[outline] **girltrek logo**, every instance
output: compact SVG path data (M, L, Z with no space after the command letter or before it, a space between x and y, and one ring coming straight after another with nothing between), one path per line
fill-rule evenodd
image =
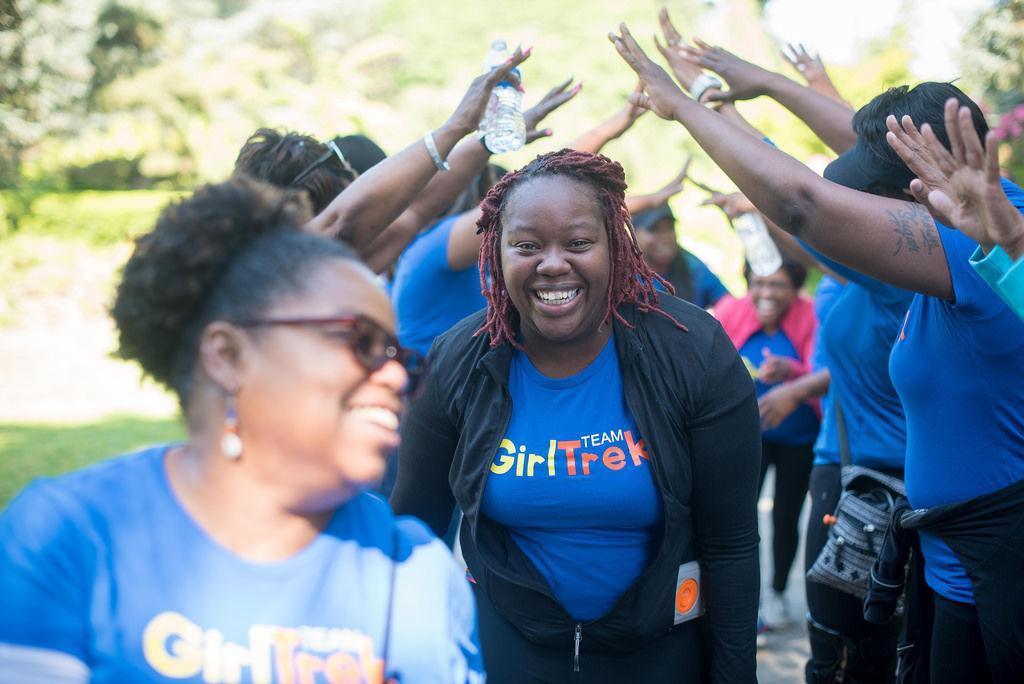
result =
M617 429L583 436L569 440L549 439L547 445L546 454L528 453L526 444L518 445L506 437L500 443L498 452L490 467L491 472L497 475L513 475L517 477L554 477L561 474L571 477L586 476L601 470L620 471L628 467L640 467L651 460L642 439L634 439L630 430Z
M168 611L157 615L148 622L143 633L143 651L146 662L159 674L171 679L188 679L201 677L204 682L250 682L254 684L379 683L383 680L383 661L375 655L373 639L358 631L349 629L313 627L285 627L270 625L254 625L249 629L248 644L238 644L227 641L218 629L204 629L179 613Z

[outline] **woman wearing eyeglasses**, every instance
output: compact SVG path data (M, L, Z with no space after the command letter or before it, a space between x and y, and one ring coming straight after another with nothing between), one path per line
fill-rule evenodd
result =
M120 335L120 352L178 394L188 430L187 442L144 449L59 478L33 482L0 517L0 667L5 682L104 682L188 680L215 682L381 681L388 678L435 682L482 681L471 592L443 545L418 522L393 516L384 502L363 491L383 473L386 454L397 445L402 393L414 390L423 366L396 344L390 303L347 247L297 229L306 217L302 206L276 190L242 178L201 189L190 199L165 209L153 231L139 240L119 286L113 313Z

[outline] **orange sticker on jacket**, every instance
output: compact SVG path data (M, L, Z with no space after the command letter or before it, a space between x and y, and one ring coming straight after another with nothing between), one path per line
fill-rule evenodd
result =
M689 620L695 619L703 615L704 610L701 592L701 578L699 561L693 560L679 566L676 582L676 588L674 594L674 616L673 625L678 625Z
M699 596L699 589L697 581L692 578L688 578L681 583L677 589L675 597L675 603L676 611L683 614L688 613L694 606Z

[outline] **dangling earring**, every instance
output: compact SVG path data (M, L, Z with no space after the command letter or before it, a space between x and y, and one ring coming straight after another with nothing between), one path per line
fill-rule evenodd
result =
M221 449L224 456L228 459L234 461L241 457L243 449L243 445L240 437L238 433L238 424L235 397L232 393L227 399L227 405L223 435L221 439Z

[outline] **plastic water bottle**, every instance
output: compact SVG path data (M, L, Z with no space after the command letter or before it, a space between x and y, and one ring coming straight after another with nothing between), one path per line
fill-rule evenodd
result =
M769 276L776 272L782 265L782 258L778 249L768 232L765 222L758 212L749 212L740 215L732 221L733 226L745 249L746 259L753 273L759 276Z
M525 123L522 111L522 95L510 81L501 81L493 90L480 126L486 147L493 153L499 153L515 151L523 146L526 140ZM485 69L491 70L500 66L510 57L506 42L500 38L492 42L491 49L485 61ZM519 69L513 69L513 73L519 76Z

